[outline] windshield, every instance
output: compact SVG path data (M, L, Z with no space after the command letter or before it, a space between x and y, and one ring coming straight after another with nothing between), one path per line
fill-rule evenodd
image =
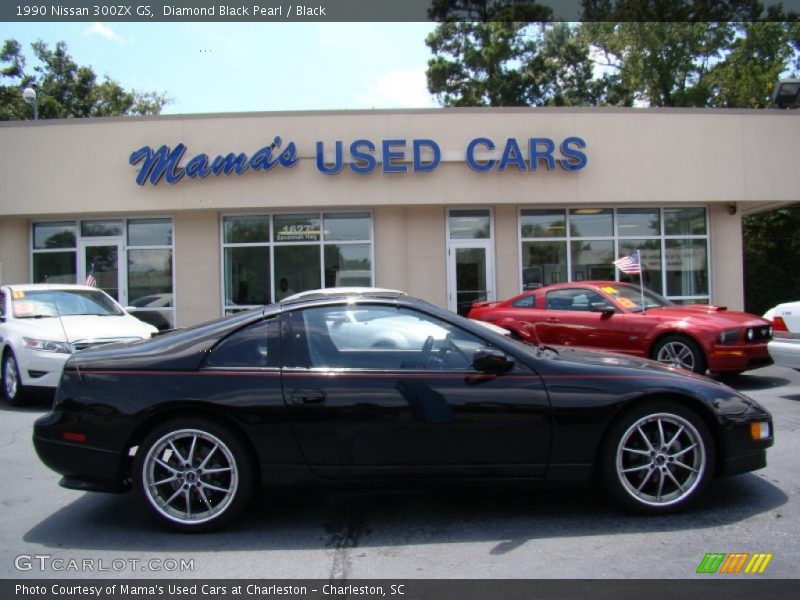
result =
M12 292L12 309L14 317L19 319L28 318L42 318L77 315L120 316L124 312L106 294L99 290L43 290L27 291L17 290Z
M673 306L674 304L660 295L648 289L644 289L644 293L639 287L617 284L610 284L599 288L613 298L622 307L626 309L630 312L639 312L643 311L642 300L644 296L645 308L649 309L667 306Z

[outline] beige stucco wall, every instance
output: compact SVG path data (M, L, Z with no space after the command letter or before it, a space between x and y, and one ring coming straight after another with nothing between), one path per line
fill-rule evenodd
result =
M187 117L45 121L0 125L0 193L3 215L45 215L79 213L327 206L378 206L383 205L577 203L764 202L797 201L800 175L796 167L795 140L800 137L799 111L768 111L593 109L454 109L450 110L281 113ZM269 171L182 181L175 185L137 186L134 181L138 169L127 164L131 152L143 146L187 144L186 158L202 152L211 155L254 151L271 142L276 134L296 143L302 159L292 170L279 167ZM348 171L331 177L317 171L314 157L316 140L324 141L331 152L334 140L370 139L379 145L382 139L432 138L441 146L443 164L432 173L354 175ZM587 142L588 167L580 171L474 172L463 163L468 140L485 135L502 147L508 137L516 137L523 146L528 137L550 137L557 142L576 134Z
M29 261L29 237L30 226L27 219L0 217L0 284L16 283L28 281Z
M743 261L742 215L738 207L734 215L729 214L728 207L733 203L716 203L709 207L711 257L712 257L711 286L712 292L711 303L727 307L733 310L743 310L744 305L743 282Z
M175 252L174 260L175 276L175 298L177 326L180 327L207 321L219 317L222 313L220 251L221 244L218 214L212 212L176 213L174 220Z
M494 288L497 299L519 293L519 251L517 213L519 206L633 205L666 206L677 203L709 206L712 302L735 308L743 306L741 215L756 208L800 201L800 178L794 146L800 135L800 111L581 109L455 109L451 110L319 112L0 123L0 254L4 282L29 280L29 232L31 220L109 216L168 215L175 219L175 264L178 325L194 323L221 315L219 215L240 211L273 211L353 208L373 210L375 285L401 289L446 307L447 303L446 217L448 206L491 207L494 221ZM177 185L137 186L134 180L138 169L127 164L131 152L143 146L187 144L187 158L202 152L211 155L254 151L270 143L275 135L296 143L302 158L295 168L180 181ZM329 153L336 139L346 144L361 137L379 144L382 139L406 139L423 138L434 139L442 149L442 164L432 173L382 174L356 175L346 170L332 177L318 172L314 157L316 140L323 140ZM558 143L567 136L579 136L587 142L588 167L580 171L474 172L463 162L468 141L480 136L491 138L500 147L510 138L549 137ZM737 215L726 214L729 203L737 203ZM484 156L499 158L500 150Z

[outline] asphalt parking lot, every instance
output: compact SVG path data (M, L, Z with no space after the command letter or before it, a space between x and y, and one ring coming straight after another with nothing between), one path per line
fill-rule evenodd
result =
M735 378L730 383L764 404L774 415L777 441L769 454L769 466L761 471L716 482L702 503L686 514L666 517L637 517L620 512L598 493L483 490L401 493L349 493L289 492L262 495L243 520L224 532L196 535L166 533L151 522L130 494L121 496L78 492L59 488L58 477L39 462L30 442L32 422L47 409L47 400L19 410L0 402L0 578L100 577L287 578L692 578L706 552L760 552L774 555L762 577L797 578L800 574L800 509L798 502L797 458L800 454L800 372L770 366Z

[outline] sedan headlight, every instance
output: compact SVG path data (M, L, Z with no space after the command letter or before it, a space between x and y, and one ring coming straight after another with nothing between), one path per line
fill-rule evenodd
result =
M68 343L48 340L43 340L25 337L23 340L26 347L31 350L60 353L71 354L72 350Z
M735 344L739 342L741 335L741 328L734 328L722 331L719 335L717 339L718 343L723 344Z

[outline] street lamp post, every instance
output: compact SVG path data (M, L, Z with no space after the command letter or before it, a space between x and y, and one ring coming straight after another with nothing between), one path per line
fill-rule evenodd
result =
M26 87L23 91L23 99L28 103L33 105L33 116L34 120L38 120L38 95L36 91L33 87Z
M774 104L779 108L792 108L797 107L800 94L800 80L796 79L785 79L778 82L775 88L772 99Z

